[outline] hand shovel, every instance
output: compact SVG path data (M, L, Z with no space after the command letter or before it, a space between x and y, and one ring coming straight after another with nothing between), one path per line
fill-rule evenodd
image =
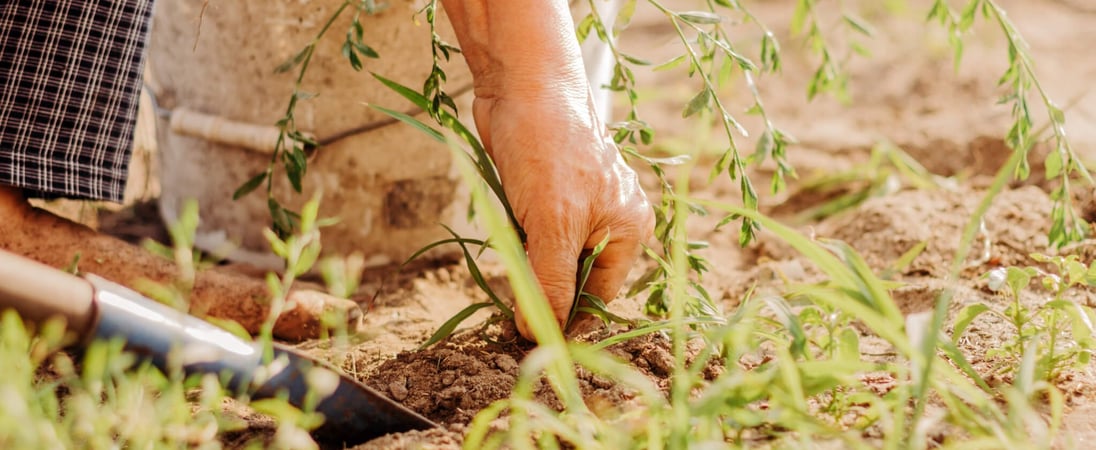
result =
M0 310L15 309L26 321L41 322L53 317L66 319L68 328L79 336L81 346L95 339L123 338L127 350L147 359L163 370L171 352L187 373L228 374L227 388L238 394L247 394L254 398L271 398L283 393L293 405L301 408L309 388L308 375L312 370L333 370L328 366L281 345L274 344L274 357L270 363L263 363L261 345L241 339L209 323L156 302L126 288L92 275L81 278L0 250ZM323 444L355 445L389 433L432 428L437 425L345 375L327 377L338 381L332 393L320 402L315 409L324 415L324 423L312 433Z

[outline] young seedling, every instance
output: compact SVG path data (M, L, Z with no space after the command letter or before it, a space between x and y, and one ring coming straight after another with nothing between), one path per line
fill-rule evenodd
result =
M1032 259L1051 268L1050 272L1034 266L996 268L985 275L989 289L1009 299L1010 303L1001 311L983 303L975 303L964 308L959 314L952 333L952 339L957 342L975 319L984 314L998 315L1012 326L1014 333L1002 348L988 349L985 356L998 361L998 371L1019 370L1020 363L1029 353L1035 357L1034 379L1050 382L1056 381L1064 370L1086 366L1090 362L1096 343L1093 336L1093 325L1096 321L1096 315L1091 308L1076 303L1064 297L1068 291L1079 286L1096 286L1096 263L1089 267L1075 255L1053 256L1033 254ZM1023 301L1025 291L1038 296L1035 306ZM1037 290L1047 293L1047 296L1038 295Z

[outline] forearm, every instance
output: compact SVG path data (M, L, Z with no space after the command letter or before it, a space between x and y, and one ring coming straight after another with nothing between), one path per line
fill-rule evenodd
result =
M589 94L580 52L566 0L443 0L443 4L453 26L463 52L475 79L476 95L481 98L494 98L504 93L508 96L552 96L585 97Z

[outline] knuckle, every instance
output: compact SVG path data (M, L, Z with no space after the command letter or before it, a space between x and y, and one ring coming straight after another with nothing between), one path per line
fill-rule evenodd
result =
M621 238L636 241L644 240L654 232L655 226L655 217L649 206L644 203L630 208L618 218L614 232Z

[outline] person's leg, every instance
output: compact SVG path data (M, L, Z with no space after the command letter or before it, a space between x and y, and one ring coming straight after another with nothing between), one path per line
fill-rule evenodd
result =
M144 45L151 8L151 0L61 0L53 2L10 2L0 5L0 106L0 248L58 267L66 266L80 253L80 269L128 285L141 278L164 283L177 275L175 265L141 249L30 206L24 198L29 195L120 201L125 181L140 84ZM209 271L198 274L191 300L194 312L235 320L252 332L257 332L269 310L266 305L269 295L262 280ZM303 338L318 335L324 309L341 309L354 319L361 314L353 302L306 291L290 294L297 307L281 317L275 333L283 338Z

